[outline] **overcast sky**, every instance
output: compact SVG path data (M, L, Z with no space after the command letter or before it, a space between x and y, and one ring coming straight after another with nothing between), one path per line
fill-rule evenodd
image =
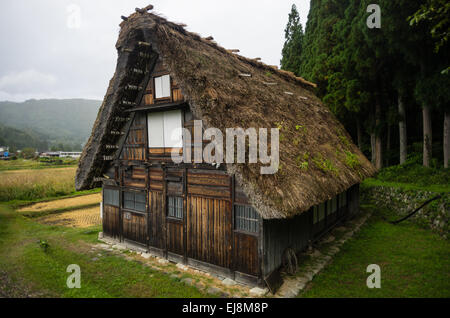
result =
M190 0L126 0L0 0L0 101L22 101L33 98L79 98L102 99L116 66L117 53L115 47L122 15L128 16L137 7L144 7L150 3L154 5L154 11L161 14L170 20L187 24L187 29L206 37L212 35L221 46L230 49L240 49L242 55L253 58L261 57L263 62L272 65L279 65L284 38L284 32L291 6L295 3L300 13L302 25L306 24L310 0Z

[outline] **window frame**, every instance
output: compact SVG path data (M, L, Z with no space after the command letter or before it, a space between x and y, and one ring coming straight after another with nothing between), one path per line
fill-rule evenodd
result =
M103 186L102 189L102 202L103 206L107 205L108 206L117 207L115 208L120 208L120 188L112 187L107 187ZM105 191L117 191L118 193L118 201L117 205L109 204L105 203Z
M152 112L147 112L146 116L147 130L147 143L148 149L182 149L184 145L183 133L184 123L184 113L183 109L175 109L171 110ZM175 121L174 115L176 115L177 125L178 127L174 128L180 130L178 145L174 146L169 143L174 142L170 138L173 131L172 129L170 132L166 131L166 125L170 123L172 126ZM152 129L151 125L157 126L156 131ZM158 142L153 142L158 138Z
M142 214L146 214L148 209L147 208L147 191L143 191L132 189L125 189L123 190L121 196L122 194L121 200L122 198L121 206L122 210L128 211L130 212ZM136 194L143 195L144 197L144 202L138 202L140 203L144 203L145 208L144 211L142 211L126 207L125 206L125 201L131 201L129 200L125 200L125 195L126 193L130 193L134 194L134 198L133 203L134 201L134 207L136 207Z
M167 74L158 74L157 76L153 76L152 81L153 82L154 100L157 101L171 100L172 98L172 80L170 75L169 73ZM167 76L169 77L169 95L167 96L161 97L157 97L157 89L156 80L160 78L161 80L161 84L163 84L163 77L164 77ZM162 89L163 91L163 86Z
M166 198L166 217L171 220L178 221L182 222L184 219L184 213L185 215L184 206L184 198L180 196L171 195L167 195ZM181 217L179 217L172 215L169 214L170 209L169 202L169 198L174 198L177 200L181 201ZM175 204L175 208L177 207Z
M254 207L252 205L246 204L235 203L233 206L233 231L238 233L255 236L259 236L261 229L261 217ZM256 226L256 231L251 231L244 229L237 228L237 219L242 218L244 217L237 217L237 208L239 208L240 207L248 207L252 210L253 210L256 215L256 219L250 218L243 218L252 221L250 222L255 222Z

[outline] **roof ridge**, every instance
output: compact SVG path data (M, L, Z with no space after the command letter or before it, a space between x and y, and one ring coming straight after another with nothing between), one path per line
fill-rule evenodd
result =
M136 10L136 12L132 13L127 19L121 23L121 28L124 23L130 22L134 19L143 15L145 15L156 18L157 22L168 25L177 31L189 35L194 39L212 47L229 56L233 56L246 63L254 67L262 68L276 73L283 78L291 80L301 85L306 88L317 88L317 84L308 81L302 77L296 75L292 72L280 69L272 65L268 65L260 60L250 58L233 52L221 46L215 41L212 39L205 38L197 33L189 31L184 28L188 25L181 23L172 22L158 13L154 12L148 12L144 9ZM151 6L152 10L153 6Z

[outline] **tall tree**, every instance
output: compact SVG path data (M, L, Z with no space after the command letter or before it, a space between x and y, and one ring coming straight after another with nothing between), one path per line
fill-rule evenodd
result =
M437 61L441 62L434 71L437 72L442 68L441 74L432 73L428 79L422 70L421 78L435 84L437 87L442 86L443 91L436 91L433 87L431 92L426 90L426 86L430 87L424 83L420 83L416 89L418 96L424 103L435 102L437 107L442 108L444 115L443 147L444 159L444 167L449 168L450 152L450 99L448 89L450 82L450 63L448 54L443 54L440 59L436 57L430 62L435 66ZM413 27L419 24L426 24L430 36L435 42L435 53L447 52L450 50L448 40L450 33L450 2L446 0L427 0L410 18L410 22ZM424 165L429 165L429 157L431 157L431 119L429 119L429 106L424 109ZM425 133L425 127L427 127L427 131ZM437 97L435 93L439 93Z
M287 25L285 29L285 42L282 51L281 68L284 70L290 71L298 75L300 71L301 57L302 52L303 42L304 35L303 28L300 22L300 18L295 4L293 4L289 16Z

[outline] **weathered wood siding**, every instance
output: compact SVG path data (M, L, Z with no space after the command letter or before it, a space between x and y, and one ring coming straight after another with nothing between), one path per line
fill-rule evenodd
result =
M308 246L308 242L312 235L311 226L311 211L308 211L291 219L271 220L264 220L263 223L264 255L263 260L264 264L263 266L264 270L263 275L266 276L279 267L282 263L282 256L287 247L293 248L297 253Z
M125 140L121 154L120 158L124 160L141 161L145 160L146 130L146 118L145 114L137 113L135 117Z
M165 245L164 224L165 216L163 208L163 196L162 192L156 191L149 191L149 245L158 248L163 249Z
M258 245L258 238L257 236L240 233L235 231L234 236L234 269L240 272L256 276L260 276L260 271L261 265L259 260Z
M123 215L122 219L123 227L123 238L126 239L143 244L147 244L147 238L148 234L147 229L147 218L145 213L138 213L124 210L122 214Z
M231 229L231 206L230 201L212 198L207 198L191 195L189 195L187 209L187 256L191 258L223 267L229 268L231 264L231 240L232 236Z
M104 205L103 208L103 218L102 220L103 232L107 235L114 238L119 239L120 237L120 220L119 207L112 206L108 205Z

